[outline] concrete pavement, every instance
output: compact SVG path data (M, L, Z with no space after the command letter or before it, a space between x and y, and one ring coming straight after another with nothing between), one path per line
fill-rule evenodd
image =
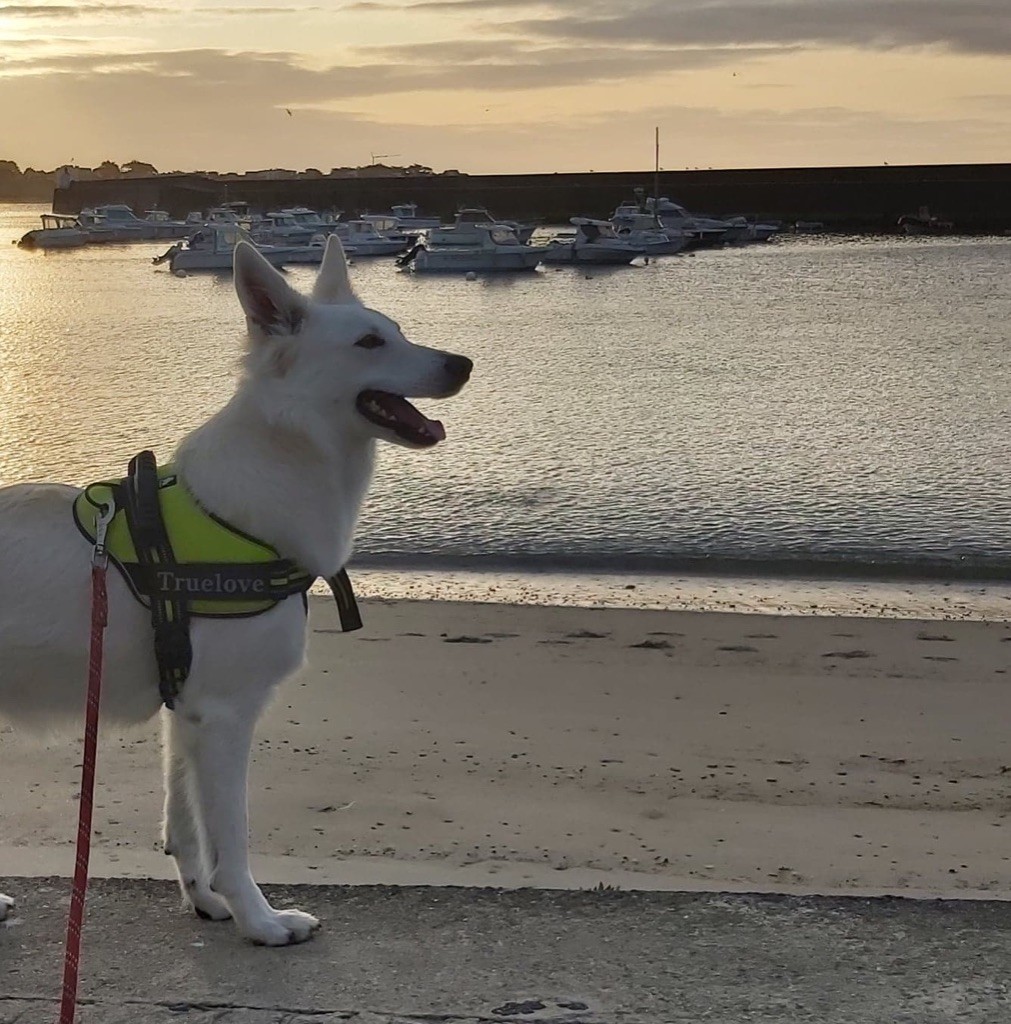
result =
M503 890L425 887L269 886L274 904L311 910L324 921L320 934L306 945L281 949L255 948L239 940L230 924L208 924L181 912L175 886L161 881L95 880L89 894L82 963L80 1024L334 1024L448 1024L486 1022L545 1024L800 1024L1003 1024L1011 1019L1011 903L612 891ZM69 881L62 879L0 878L0 889L18 898L16 915L0 929L0 1024L53 1024L56 1018Z

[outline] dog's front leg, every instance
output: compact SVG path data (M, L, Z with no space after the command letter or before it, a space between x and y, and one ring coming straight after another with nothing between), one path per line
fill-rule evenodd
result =
M207 840L203 833L198 813L192 757L188 756L179 716L163 711L163 741L165 798L164 819L164 851L175 859L180 884L184 898L201 918L213 920L225 920L231 917L229 907L210 889L210 863L207 853Z
M255 712L245 717L233 708L223 708L219 703L186 709L181 701L173 727L180 741L179 748L192 770L196 800L195 807L206 843L210 869L210 888L226 902L241 933L254 942L267 945L284 945L305 941L320 924L315 917L297 910L275 911L267 901L252 878L248 858L247 778L249 753L256 719Z

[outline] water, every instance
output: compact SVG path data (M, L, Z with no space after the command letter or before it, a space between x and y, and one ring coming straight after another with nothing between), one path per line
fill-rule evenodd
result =
M1011 239L932 239L801 237L761 246L663 259L640 269L551 272L479 279L417 277L396 272L390 261L359 261L352 273L362 300L396 317L409 337L474 358L474 380L459 397L426 411L445 421L449 440L426 454L386 448L360 526L356 560L388 572L502 571L521 578L570 571L611 580L694 572L766 576L1005 579L1011 569ZM119 470L137 449L151 446L162 456L229 395L240 345L241 317L229 277L176 277L149 264L162 243L45 253L19 251L8 242L37 223L41 207L0 206L0 482L50 477L82 483ZM289 278L305 289L315 270L296 267Z

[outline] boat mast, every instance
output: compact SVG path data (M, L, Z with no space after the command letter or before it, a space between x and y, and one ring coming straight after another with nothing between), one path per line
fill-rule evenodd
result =
M655 220L659 223L659 161L660 157L659 126L655 126L655 151L653 211Z

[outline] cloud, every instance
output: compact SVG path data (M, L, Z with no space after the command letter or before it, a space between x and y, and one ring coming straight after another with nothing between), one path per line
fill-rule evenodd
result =
M1002 93L965 94L958 97L961 102L983 110L991 111L995 114L1002 115L1004 121L1011 122L1011 91Z
M546 0L416 0L406 3L399 3L394 0L357 0L346 5L344 9L351 10L391 10L414 11L472 11L502 9L514 9L518 7L543 7Z
M298 13L309 13L326 11L326 9L318 6L257 6L248 5L244 6L200 7L194 9L200 13L205 14L217 14L231 16L262 15L270 15L287 16Z
M537 37L688 46L806 44L884 49L939 46L959 51L995 54L1011 53L1011 21L1006 0L859 0L682 0L676 5L667 0L551 0L552 16L509 23L512 29ZM461 0L456 6L463 10L475 3L483 5L487 0Z
M680 46L815 45L884 49L938 46L964 52L1003 54L1011 52L1011 18L1007 0L767 0L412 0L399 4L389 0L361 0L352 7L428 12L487 13L511 14L519 8L541 10L540 16L505 20L497 26L537 38Z
M23 3L21 4L0 4L0 17L31 18L83 18L89 16L109 16L132 15L151 13L161 13L163 9L151 4L121 3L63 4L45 4Z
M652 74L709 66L766 55L779 50L679 50L638 48L632 60L625 51L600 46L531 48L520 41L463 41L446 43L362 48L355 52L372 60L365 64L307 68L294 53L230 52L212 49L105 54L81 53L8 60L2 65L0 76L65 76L81 82L95 76L121 79L125 95L132 95L142 79L150 79L161 87L171 78L171 89L190 91L197 110L206 104L206 90L212 88L240 103L259 95L269 96L271 106L322 106L350 98L388 95L393 93L457 90L518 91L594 82L642 79Z
M171 18L188 18L194 15L247 16L255 15L284 16L300 13L322 12L327 9L317 6L259 6L255 5L172 7L146 3L95 2L79 4L58 4L36 3L0 4L0 16L40 19L77 19L148 15L155 15Z

